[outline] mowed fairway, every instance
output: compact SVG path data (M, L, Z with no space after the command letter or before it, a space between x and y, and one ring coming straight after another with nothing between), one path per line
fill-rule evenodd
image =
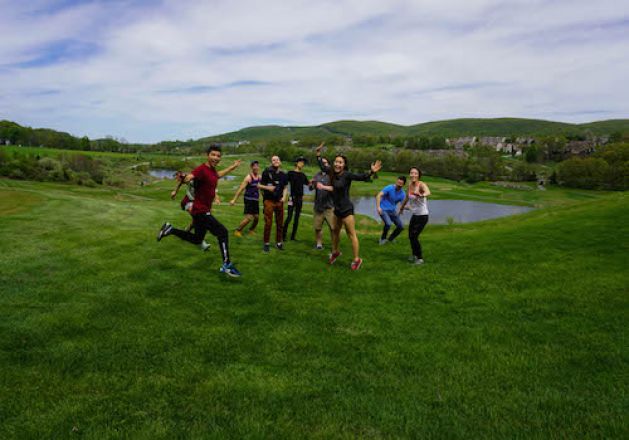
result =
M379 225L364 219L359 225L364 268L353 274L349 269L351 250L346 236L342 236L343 255L332 268L326 264L327 253L312 250L311 217L303 216L298 243L288 243L284 252L261 253L261 226L257 238L230 239L233 259L244 277L231 280L218 273L219 255L214 239L207 254L171 236L157 244L155 233L166 218L183 228L190 220L166 194L150 187L130 192L55 184L0 180L0 438L278 438L329 437L492 438L627 438L628 386L629 207L624 193L575 200L520 216L469 225L428 226L422 237L427 263L419 268L407 264L409 248L405 233L391 246L377 246ZM231 231L241 218L242 206L216 208L216 215Z

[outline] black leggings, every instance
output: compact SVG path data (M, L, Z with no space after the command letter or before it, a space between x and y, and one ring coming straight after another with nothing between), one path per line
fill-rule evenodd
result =
M426 225L428 221L428 215L412 215L409 226L408 233L413 255L421 260L423 258L421 245L419 240L419 236L422 231Z
M202 243L208 231L217 238L223 260L226 264L230 262L228 246L228 231L218 220L209 213L203 214L196 214L192 216L194 233L174 228L172 229L171 233L181 239L198 245Z
M291 239L293 240L295 239L298 227L300 214L302 209L303 197L292 197L292 205L288 205L288 211L286 220L283 227L283 240L286 240L289 226L293 215L293 211L295 216L292 230Z

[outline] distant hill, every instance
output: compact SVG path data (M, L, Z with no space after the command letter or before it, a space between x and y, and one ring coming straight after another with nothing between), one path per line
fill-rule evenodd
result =
M294 139L316 142L336 137L418 137L515 136L576 135L607 135L620 132L625 138L629 138L629 119L608 120L581 124L575 124L531 119L513 118L497 118L495 119L457 119L424 123L406 126L378 121L364 121L344 120L327 123L316 126L287 126L271 125L250 127L228 133L206 137L191 141L171 141L154 144L163 151L182 145L195 148L201 148L213 141L223 142L247 140L253 142L268 142L274 140L288 141ZM83 150L93 149L108 151L128 151L143 150L152 146L148 145L122 143L112 138L90 140L86 137L79 138L67 133L45 128L34 128L22 126L12 121L0 120L0 144L42 145L57 148Z
M514 118L497 118L493 119L458 119L430 122L408 126L376 121L355 121L349 120L332 122L316 126L282 126L276 125L249 127L233 132L199 139L203 141L236 141L240 140L259 141L298 139L308 137L324 138L332 136L428 136L458 137L467 136L533 136L556 135L585 135L588 131L595 135L608 135L615 132L629 134L629 119L611 120L577 124L532 119Z

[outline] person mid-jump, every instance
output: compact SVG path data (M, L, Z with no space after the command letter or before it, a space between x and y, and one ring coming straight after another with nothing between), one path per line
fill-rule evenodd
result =
M195 193L191 213L193 220L194 233L174 228L170 223L166 222L162 225L157 237L158 241L167 236L174 235L181 239L197 245L202 243L208 231L217 238L223 261L220 271L232 277L242 276L230 260L228 244L228 230L210 213L215 196L218 180L238 167L242 161L237 160L229 167L220 171L216 171L216 167L221 161L221 150L219 146L213 145L208 148L207 162L197 167L189 174L183 176L183 184L195 179Z

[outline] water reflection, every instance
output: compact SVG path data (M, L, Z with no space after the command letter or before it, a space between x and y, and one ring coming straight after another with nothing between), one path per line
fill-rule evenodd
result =
M447 224L451 218L455 223L468 223L513 215L527 212L533 209L529 207L496 204L473 201L459 200L429 200L428 203L430 215L430 223L437 224ZM376 197L369 197L360 197L353 199L356 214L357 213L369 216L381 222L381 220L376 210ZM404 223L408 225L411 215L409 211L405 211L402 217Z
M148 174L159 179L171 179L175 177L176 170L162 169L151 169ZM222 180L231 181L236 179L236 176L232 175L227 175L222 178Z

